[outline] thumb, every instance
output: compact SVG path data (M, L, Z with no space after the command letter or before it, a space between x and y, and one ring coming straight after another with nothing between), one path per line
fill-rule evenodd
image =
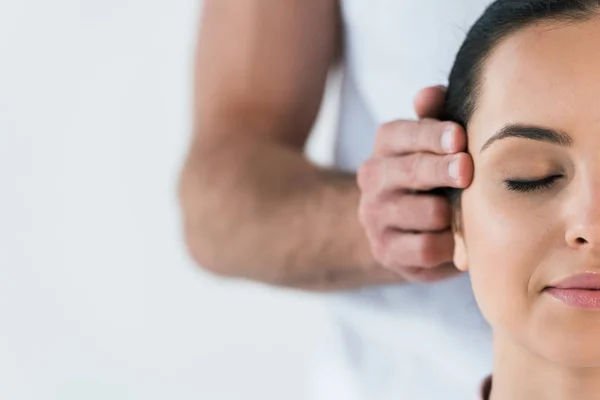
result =
M430 87L427 87L419 91L416 95L413 101L413 105L416 113L419 119L430 118L437 119L443 111L445 101L446 87L444 86L434 86Z

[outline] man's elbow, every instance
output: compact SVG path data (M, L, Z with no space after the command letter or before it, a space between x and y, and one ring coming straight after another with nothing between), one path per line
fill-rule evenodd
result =
M261 238L260 229L254 218L247 219L239 209L239 204L225 201L223 199L240 197L239 193L228 193L198 178L198 170L209 169L205 166L192 168L188 166L181 173L179 185L179 204L182 217L183 235L186 250L193 261L202 269L216 276L227 278L245 279L276 286L290 286L289 277L282 265L288 264L281 257L267 256L259 249L264 248L265 238Z
M218 276L232 276L231 272L222 256L224 250L219 248L219 241L213 225L218 216L206 201L208 186L203 184L188 162L181 172L178 187L178 197L181 219L183 238L188 255L201 269ZM226 243L220 243L222 247Z
M187 252L195 264L203 270L219 277L234 277L235 275L232 270L227 264L221 255L223 250L219 250L214 242L206 232L200 232L198 227L189 222L184 222L184 241Z

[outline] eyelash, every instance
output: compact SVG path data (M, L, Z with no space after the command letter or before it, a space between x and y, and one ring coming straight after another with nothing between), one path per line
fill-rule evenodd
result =
M557 180L563 176L561 175L553 175L542 179L534 180L506 180L505 183L508 190L518 192L527 193L537 191L541 191L550 188L555 182Z

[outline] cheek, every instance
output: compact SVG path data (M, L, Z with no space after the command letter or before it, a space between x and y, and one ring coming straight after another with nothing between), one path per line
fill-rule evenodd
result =
M518 325L523 322L532 303L528 290L528 284L531 276L546 254L544 239L541 233L545 231L544 222L539 216L529 217L517 201L511 201L493 194L494 190L479 187L475 182L463 195L462 201L463 221L463 230L470 273L475 297L482 312L491 325L510 330L518 329Z

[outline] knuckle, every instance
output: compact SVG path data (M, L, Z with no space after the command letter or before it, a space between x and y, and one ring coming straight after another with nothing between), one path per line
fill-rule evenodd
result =
M376 225L379 218L379 209L376 204L372 203L365 203L361 203L359 207L359 219L362 224L366 228L370 230Z
M394 130L394 128L397 123L388 122L380 126L376 134L375 139L375 153L378 154L384 153L389 150L389 143L390 139L389 139L391 135Z
M376 134L375 141L375 154L384 154L396 152L402 152L404 151L403 147L410 146L410 140L398 140L398 137L404 137L413 131L412 127L415 121L398 120L387 122L380 126ZM394 148L394 145L401 148Z
M403 172L405 176L406 183L409 188L413 188L417 186L419 182L419 176L420 168L423 162L424 157L422 153L415 153L411 155L406 157L404 165Z
M432 144L433 141L437 140L437 136L435 133L440 129L436 129L441 123L437 120L429 118L425 118L418 121L418 129L415 136L424 146L428 147L433 147Z
M413 122L410 126L411 127L407 126L405 135L406 134L408 138L407 142L410 149L416 149L418 146L424 130L426 129L427 121L423 120L418 120Z
M449 174L448 173L450 165L450 163L456 158L453 156L446 156L444 157L438 157L437 163L437 167L436 169L439 181L442 182L448 182L449 178Z
M364 163L360 166L357 172L357 182L360 189L366 192L374 187L373 182L379 181L379 174L380 170L378 161L374 159L370 159Z
M393 130L393 128L399 124L399 121L389 121L391 122L386 122L380 125L377 134L377 138L381 138L385 136L391 131Z
M415 131L418 132L420 132L424 130L431 124L431 120L429 119L420 119L416 121L416 127Z

